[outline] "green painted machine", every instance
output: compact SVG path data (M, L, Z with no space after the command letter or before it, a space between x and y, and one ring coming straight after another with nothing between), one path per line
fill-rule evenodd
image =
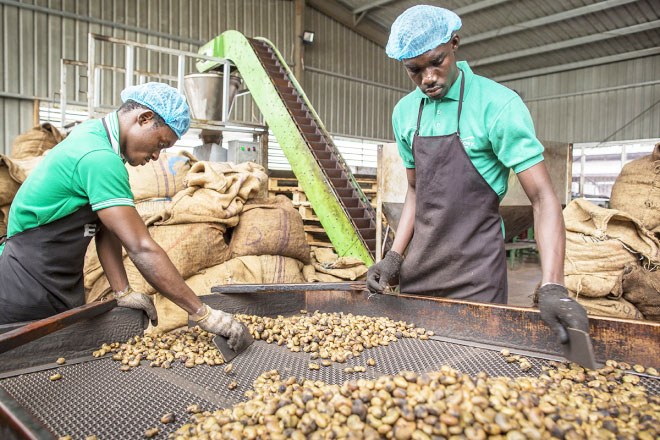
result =
M230 29L209 42L200 49L200 54L228 59L234 64L282 149L309 201L331 241L340 256L352 256L360 258L368 265L373 264L376 244L376 231L375 212L342 157L309 100L279 52L271 42L264 38L248 38L239 32ZM196 68L201 72L219 69L220 65L211 61L199 61Z

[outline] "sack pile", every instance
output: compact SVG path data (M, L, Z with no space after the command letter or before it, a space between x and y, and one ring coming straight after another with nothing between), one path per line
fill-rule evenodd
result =
M624 166L613 187L610 202L611 207L627 214L637 219L642 227L654 235L655 239L660 241L660 143L657 143L650 155L632 161ZM624 272L622 284L623 297L636 306L646 319L660 321L660 269L655 261L642 259L627 266Z
M339 257L332 248L318 247L312 247L311 255L312 263L303 267L303 274L307 282L327 282L357 281L366 280L367 267L361 259L354 257Z
M10 206L20 186L48 151L64 139L64 135L55 127L47 122L31 129L17 137L12 144L10 156L0 155L0 235L6 234Z
M564 209L564 218L566 226L566 252L564 264L565 284L571 295L586 308L589 313L631 319L641 319L646 316L638 309L639 302L631 301L626 288L636 283L629 275L634 272L638 276L639 272L631 269L638 267L654 267L660 263L660 243L652 232L643 227L640 221L627 213L618 210L602 208L583 199L575 199ZM641 295L633 295L633 299L637 299ZM623 283L627 276L629 281Z
M131 189L136 203L157 199L167 199L175 196L177 193L186 188L184 180L191 167L197 160L194 156L186 152L182 152L178 154L170 153L161 153L157 161L151 161L143 166L133 167L126 163Z
M16 137L12 144L10 155L11 159L22 160L28 160L43 155L46 151L51 149L60 142L64 140L65 136L55 127L49 123L45 123L35 127Z
M625 165L616 180L612 189L610 204L611 208L624 212L637 219L642 226L660 238L660 143L658 143L650 155L637 159Z

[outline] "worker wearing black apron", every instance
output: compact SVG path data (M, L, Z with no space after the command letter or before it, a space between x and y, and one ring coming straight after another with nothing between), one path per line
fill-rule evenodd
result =
M9 215L8 235L0 240L0 324L28 321L47 317L84 304L83 267L85 254L92 237L96 237L96 250L118 305L143 310L153 323L157 325L157 313L151 298L131 288L123 265L122 247L144 277L158 291L188 312L204 330L227 337L230 348L241 346L250 335L246 327L233 319L232 315L204 305L185 282L161 247L153 241L135 208L124 162L136 167L157 159L161 150L170 147L188 130L190 123L189 109L184 97L175 89L165 84L148 83L128 88L120 93L124 104L116 111L101 119L87 121L73 129L66 139L49 151L21 186L12 203Z
M542 286L537 290L542 319L557 333L562 344L568 341L566 326L589 332L588 320L584 309L568 296L563 284L563 265L565 238L562 214L543 161L542 146L535 137L529 112L515 92L485 78L474 75L466 62L456 62L455 54L460 41L456 33L461 26L461 19L453 11L421 4L408 9L393 23L386 51L390 57L402 61L409 75L418 88L398 102L393 115L393 126L408 178L408 192L394 243L384 259L369 268L367 283L371 292L382 292L389 282L399 276L401 293L425 295L488 303L507 304L507 281L502 222L499 213L499 203L506 193L509 168L515 171L534 208L536 231L542 266ZM407 247L407 258L402 256Z

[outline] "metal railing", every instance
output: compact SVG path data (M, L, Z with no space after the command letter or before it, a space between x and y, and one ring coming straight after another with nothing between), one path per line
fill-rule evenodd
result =
M95 117L97 110L102 108L99 91L101 84L101 70L107 70L124 74L125 88L135 84L135 75L139 76L141 82L150 77L156 77L173 81L180 92L185 95L183 81L185 73L186 58L211 61L223 66L223 86L222 119L218 125L224 125L228 120L232 105L229 101L230 71L232 63L227 59L190 52L102 35L89 33L88 38L88 62L66 59L62 59L60 66L61 75L60 92L60 102L62 117L62 126L66 126L67 88L66 74L68 66L87 67L87 80L88 84L87 97L87 106L90 119ZM135 57L136 47L158 53L177 57L177 76L153 72L142 71L135 68ZM120 67L98 64L96 60L97 43L102 42L125 46L125 67Z

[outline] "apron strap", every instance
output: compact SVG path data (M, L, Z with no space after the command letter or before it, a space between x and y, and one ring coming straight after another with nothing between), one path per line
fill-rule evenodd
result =
M459 98L457 118L457 133L460 137L460 117L462 109L462 105L464 94L464 72L459 67L459 73L461 77L460 93ZM424 105L424 99L426 98L421 98L420 103L417 120L416 129L414 136L419 136L419 131L421 119L422 114Z
M424 99L426 98L421 98L420 103L418 114L417 122L416 126L416 130L414 134L414 136L419 136L419 131L421 118L423 110L424 104Z
M459 100L458 106L457 123L457 133L460 138L460 118L464 93L464 72L459 68L460 73L461 77L461 82Z

